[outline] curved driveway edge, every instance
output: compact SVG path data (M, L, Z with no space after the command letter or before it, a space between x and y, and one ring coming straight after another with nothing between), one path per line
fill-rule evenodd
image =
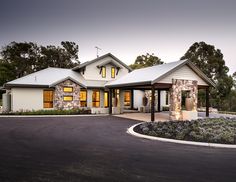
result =
M165 138L157 137L146 135L141 134L134 131L134 128L139 125L145 122L141 122L141 123L136 124L127 129L127 133L132 135L136 137L147 139L160 141L165 142L169 142L173 143L189 145L202 146L212 147L221 148L229 148L236 149L236 145L224 144L209 143L199 142L185 141L181 140L169 139Z
M69 115L0 115L0 119L1 117L4 118L25 118L23 117L31 118L35 117L36 118L43 117L41 118L53 117L51 118L56 117L89 117L94 116L92 117L101 116L107 116L110 114L85 114L71 115L67 114Z

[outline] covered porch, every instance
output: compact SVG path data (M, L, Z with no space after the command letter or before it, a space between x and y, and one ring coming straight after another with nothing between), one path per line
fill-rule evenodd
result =
M122 108L124 108L123 102L124 98L123 91L126 90L130 90L132 94L134 90L142 90L144 91L149 90L150 94L150 115L149 113L150 118L149 121L164 120L188 120L197 119L198 117L197 106L198 108L198 89L205 89L206 101L205 99L206 110L205 114L207 118L209 115L209 87L216 85L209 79L209 78L190 62L188 60L184 60L156 66L136 70L119 79L105 85L109 90L110 95L109 100L109 114L117 114L122 113ZM169 113L167 118L165 113L165 115L159 114L154 113L161 113L161 91L168 91L170 96ZM133 96L131 93L131 109L133 109ZM114 98L117 98L117 102L114 102ZM118 113L114 112L118 107ZM114 92L118 89L118 94ZM139 116L141 117L144 115L140 114Z
M161 83L161 84L157 83L152 85L146 85L140 86L140 85L125 87L110 88L109 91L109 107L109 114L117 114L115 115L122 114L117 117L121 117L128 118L143 121L156 121L179 120L189 120L198 118L197 105L197 95L199 89L204 89L206 96L206 107L205 116L209 118L209 87L203 86L198 86L196 81L173 79L173 84L165 84ZM134 108L134 90L150 91L151 94L150 99L150 106L141 106L144 108L150 108L148 112L124 113L124 91L128 91L126 90L130 90L131 96L130 105L130 109L133 110ZM169 111L162 111L161 106L161 91L168 91L170 95L170 100ZM190 97L187 99L191 99L191 106L190 110L182 107L183 92L188 92Z

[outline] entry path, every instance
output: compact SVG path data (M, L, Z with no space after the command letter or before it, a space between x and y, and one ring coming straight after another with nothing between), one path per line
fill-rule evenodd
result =
M46 181L55 182L100 181L106 182L121 181L150 181L157 182L167 181L206 182L235 181L236 177L236 149L222 149L203 147L191 146L147 140L134 137L126 133L126 129L138 121L109 116L96 117L71 117L49 118L0 118L0 182L10 181L15 182L42 182Z

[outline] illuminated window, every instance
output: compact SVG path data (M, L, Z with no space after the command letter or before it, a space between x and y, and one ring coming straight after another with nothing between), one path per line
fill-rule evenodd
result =
M106 67L103 66L102 69L102 78L105 78L106 76Z
M109 97L108 92L104 92L104 107L108 107L109 105L108 106L109 101Z
M130 106L131 96L131 92L129 91L125 91L124 94L124 106Z
M63 90L65 92L73 92L73 87L64 87Z
M87 91L85 90L80 90L80 106L83 107L87 107Z
M114 78L115 78L115 67L112 67L111 70L111 77Z
M66 101L73 101L73 96L63 96L63 100Z
M100 91L98 90L94 90L92 96L92 106L95 107L100 107Z
M53 108L53 91L51 90L44 90L43 93L43 104L44 108Z

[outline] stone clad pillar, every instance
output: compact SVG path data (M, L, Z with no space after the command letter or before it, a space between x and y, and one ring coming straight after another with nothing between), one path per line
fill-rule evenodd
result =
M172 79L172 86L170 90L170 119L173 120L179 120L183 119L182 114L181 99L182 101L182 91L189 91L189 95L192 100L193 104L193 108L192 111L197 112L197 104L198 88L197 81L187 80L176 79Z

